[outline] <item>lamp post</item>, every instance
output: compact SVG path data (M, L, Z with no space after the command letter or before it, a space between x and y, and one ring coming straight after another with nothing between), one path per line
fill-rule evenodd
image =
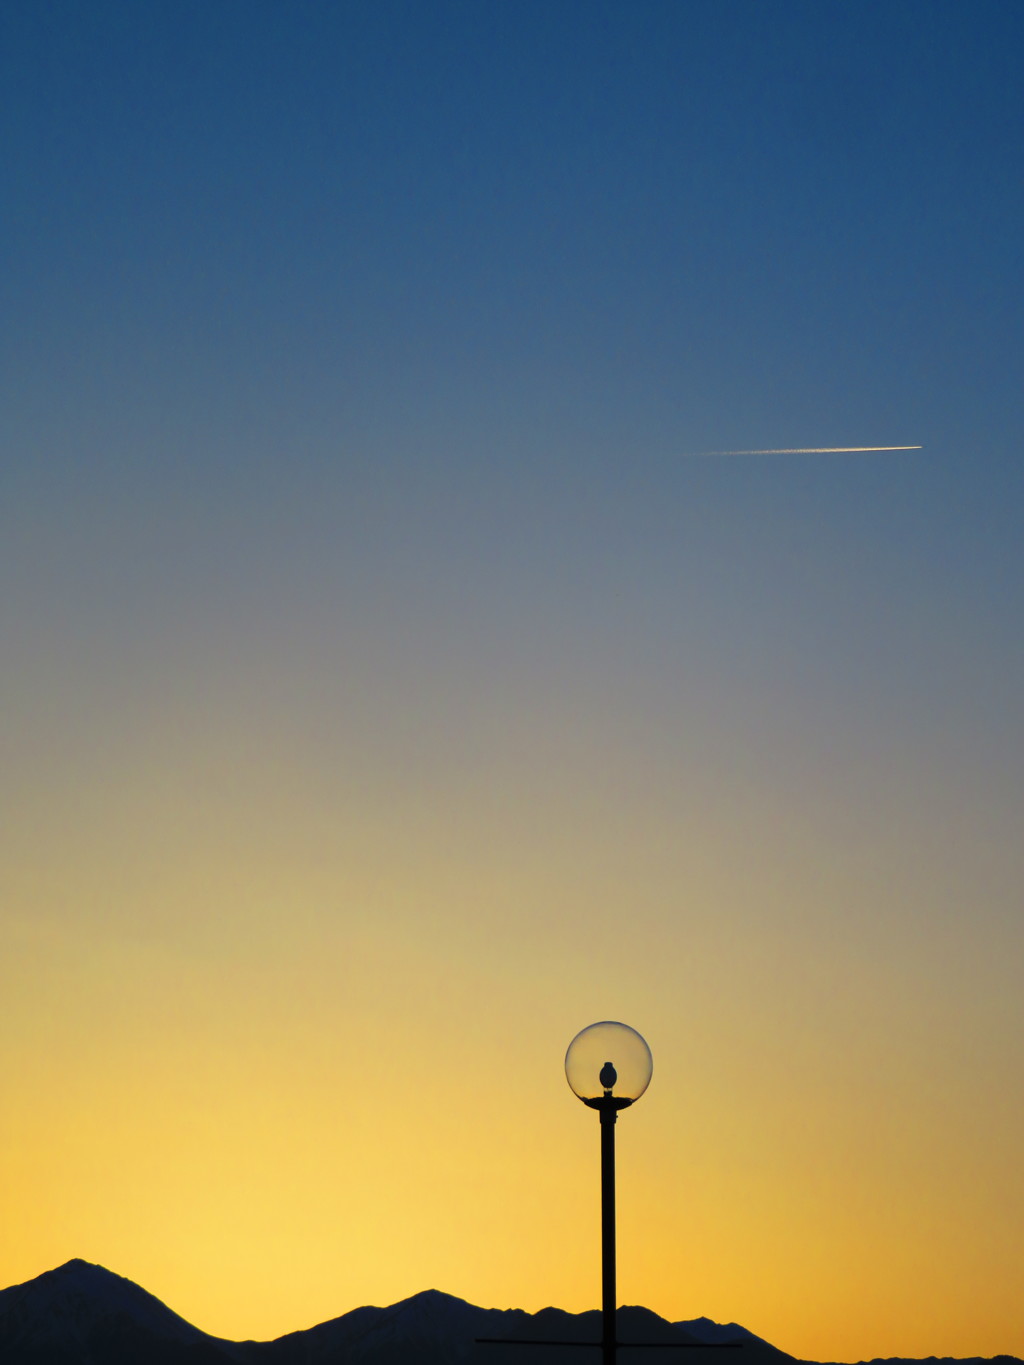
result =
M742 1346L738 1341L707 1343L694 1339L633 1342L618 1342L616 1331L615 1161L614 1134L618 1112L632 1105L647 1090L653 1072L651 1051L642 1036L629 1026L615 1021L601 1021L582 1030L570 1043L565 1059L565 1073L571 1089L584 1104L599 1112L601 1129L602 1249L602 1342L509 1337L476 1339L477 1343L491 1345L571 1348L601 1346L603 1365L616 1365L616 1352L621 1346L633 1349L666 1349L697 1348L702 1351Z
M573 1038L566 1053L565 1070L570 1088L585 1105L598 1111L600 1117L601 1149L602 1263L602 1365L615 1365L617 1348L616 1325L615 1125L619 1111L632 1105L647 1089L653 1072L653 1060L647 1043L637 1031L618 1021L601 1021L585 1028Z

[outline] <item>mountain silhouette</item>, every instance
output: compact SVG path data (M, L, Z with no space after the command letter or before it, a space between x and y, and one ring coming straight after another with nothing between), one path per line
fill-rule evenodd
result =
M135 1283L98 1266L76 1258L29 1282L0 1291L0 1358L13 1365L129 1365L148 1360L153 1365L175 1365L186 1361L198 1365L220 1365L232 1358L232 1345L201 1332Z
M599 1365L599 1352L589 1347L500 1344L510 1338L540 1342L600 1342L601 1314L595 1311L574 1315L551 1307L532 1315L521 1310L483 1309L432 1289L387 1307L362 1307L330 1321L265 1342L236 1342L204 1334L138 1285L97 1265L75 1259L26 1283L0 1291L0 1359L7 1365ZM736 1324L720 1325L704 1317L674 1324L641 1307L622 1307L617 1314L618 1337L622 1343L666 1343L687 1348L678 1352L659 1351L645 1362L645 1352L622 1349L622 1365L796 1365L793 1358ZM993 1357L993 1365L1024 1365L1011 1356ZM716 1350L723 1343L740 1343L739 1352ZM884 1365L911 1365L894 1359ZM980 1357L961 1365L981 1365Z

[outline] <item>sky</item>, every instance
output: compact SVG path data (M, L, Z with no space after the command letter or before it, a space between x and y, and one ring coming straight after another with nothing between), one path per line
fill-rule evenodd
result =
M1024 919L1020 817L1024 784L1021 58L1024 8L985 0L418 3L413 0L12 0L0 10L0 351L0 1284L16 1284L78 1255L136 1280L206 1332L263 1339L434 1287L484 1306L582 1310L599 1304L598 1124L564 1083L565 1047L591 1021L621 1018L646 1036L655 1059L651 1088L619 1121L619 1297L670 1317L734 1320L803 1359L1024 1353L1019 1287L1024 1243ZM909 451L711 457L705 451L920 445Z

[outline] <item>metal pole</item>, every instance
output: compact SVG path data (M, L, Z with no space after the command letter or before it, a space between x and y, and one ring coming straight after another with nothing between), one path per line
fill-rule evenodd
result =
M602 1365L616 1365L616 1240L615 1217L615 1134L616 1110L610 1103L600 1108L601 1140L602 1234Z

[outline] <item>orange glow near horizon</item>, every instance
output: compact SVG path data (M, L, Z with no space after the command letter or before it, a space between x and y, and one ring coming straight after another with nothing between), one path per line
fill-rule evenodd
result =
M510 747L489 753L503 774L451 772L426 801L394 789L357 800L270 755L262 772L202 735L184 755L160 748L143 767L113 769L87 804L69 773L67 804L23 828L20 911L4 920L5 1237L0 1272L9 1285L79 1255L134 1279L204 1330L230 1338L272 1338L371 1302L385 1304L432 1286L486 1306L586 1310L598 1301L597 1123L564 1082L563 1050L578 1028L600 1017L622 1017L649 1037L656 1065L650 1091L619 1123L620 1297L671 1317L735 1320L803 1359L1022 1352L1013 1330L1017 1264L1020 1090L1010 1083L1017 1042L1003 1022L1014 989L1009 968L943 916L951 866L899 887L900 919L882 890L900 864L879 830L871 869L857 868L834 832L825 796L812 817L760 792L674 786L668 767L644 789L621 751L611 783L562 737L566 780L538 785ZM178 800L176 780L213 794L200 809ZM969 983L984 968L991 991L979 1002ZM43 856L60 827L66 856ZM843 811L870 810L848 791ZM571 802L568 781L590 795Z

